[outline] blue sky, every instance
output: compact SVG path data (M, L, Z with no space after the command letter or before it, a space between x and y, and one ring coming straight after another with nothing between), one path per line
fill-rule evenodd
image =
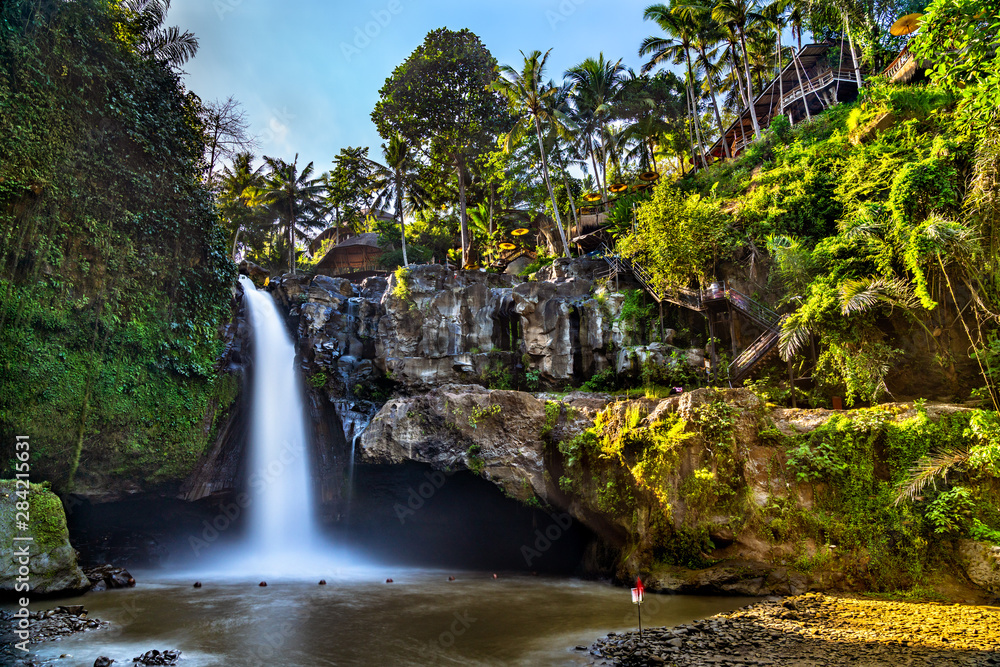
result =
M223 99L231 95L243 104L260 143L256 153L291 159L298 152L301 164L314 160L318 171L326 171L340 147L370 145L372 157L379 157L381 141L369 117L385 79L421 43L426 33L439 27L472 29L502 64L520 64L520 51L553 49L548 75L559 80L567 68L602 51L611 59L622 58L625 65L639 69L638 45L645 36L658 33L658 27L641 19L647 1L623 0L613 3L596 0L362 0L352 2L304 0L173 0L167 23L194 32L201 42L197 57L185 65L187 86L204 100Z

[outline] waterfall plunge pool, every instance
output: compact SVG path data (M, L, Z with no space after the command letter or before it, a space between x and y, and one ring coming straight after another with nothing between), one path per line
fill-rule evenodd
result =
M60 667L91 667L98 656L114 658L116 664L131 664L133 658L152 649L182 650L180 665L191 667L225 666L312 667L320 665L540 665L592 665L595 660L575 646L588 645L608 632L636 629L636 612L627 589L567 578L501 574L495 581L491 573L382 568L345 569L328 577L325 587L314 581L272 580L262 589L255 580L203 579L203 588L193 589L191 576L166 576L161 572L136 572L136 588L93 593L77 598L31 605L34 611L60 604L84 604L90 617L113 622L111 627L33 646L32 657ZM648 595L642 609L644 627L680 624L750 604L751 598Z

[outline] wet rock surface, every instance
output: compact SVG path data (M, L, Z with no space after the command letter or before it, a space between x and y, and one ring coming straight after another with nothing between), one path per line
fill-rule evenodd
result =
M666 665L689 666L718 665L791 665L811 667L853 664L875 667L905 665L936 665L965 666L1000 665L1000 608L932 603L901 602L828 596L814 593L781 599L772 599L731 612L672 628L649 628L639 640L638 632L612 633L590 647L597 665Z
M30 613L29 618L32 645L55 640L77 633L106 628L110 626L109 622L89 617L85 608L80 605L56 607L52 609ZM24 653L14 648L15 643L21 641L13 632L18 621L13 612L0 610L0 665L21 665L38 664L33 662L16 662L26 658Z
M173 650L166 650L162 651L156 650L151 650L133 659L133 664L144 665L176 665L182 652Z
M431 464L437 470L468 469L477 472L504 489L511 496L523 500L536 496L548 501L552 489L545 475L544 442L540 431L546 422L546 395L537 396L523 392L486 389L477 385L447 385L423 395L393 399L381 409L361 438L359 453L362 461L372 463L401 463L408 460ZM573 408L573 418L567 428L582 429L592 424L593 415L611 399L608 395L577 392L564 398L564 405Z
M125 568L117 567L109 564L96 567L85 569L84 573L91 583L90 592L97 592L105 590L134 587L136 583L134 578Z

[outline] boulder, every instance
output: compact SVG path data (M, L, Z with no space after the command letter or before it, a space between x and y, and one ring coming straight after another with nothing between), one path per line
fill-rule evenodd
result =
M969 579L978 586L995 596L1000 596L1000 547L985 543L971 540L959 540L956 545L959 558Z
M0 485L0 592L14 593L17 583L21 545L28 544L31 592L36 595L68 595L88 590L90 582L77 563L76 553L70 544L64 509L59 498L42 485L32 484L28 490L17 488L14 480L1 480ZM26 530L20 530L17 503L26 501L28 505L29 518ZM30 541L15 541L15 537L30 537Z
M94 592L111 589L116 589L134 587L136 582L133 576L124 568L114 566L108 564L84 570L84 573L92 585L90 591Z
M521 256L509 263L504 271L505 274L513 276L517 276L532 263L531 259L525 256Z

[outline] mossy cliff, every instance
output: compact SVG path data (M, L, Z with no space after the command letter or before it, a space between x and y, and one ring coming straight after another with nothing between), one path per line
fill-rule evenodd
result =
M202 136L196 111L199 103L169 67L137 53L128 19L117 3L83 0L67 3L4 3L0 29L0 156L0 334L0 439L6 448L16 435L31 435L33 477L52 481L59 492L130 490L176 485L191 471L239 388L233 377L217 372L217 362L225 347L235 271L208 189L201 183ZM0 477L9 472L7 457L0 458Z
M567 512L593 530L602 546L602 569L625 581L639 575L652 587L672 591L708 591L752 594L801 592L808 589L893 591L975 584L988 590L994 585L972 571L985 563L970 563L970 544L1000 541L1000 486L990 477L959 469L945 482L924 487L914 499L897 500L913 466L928 453L969 448L981 411L950 405L892 404L850 411L784 409L768 405L749 390L702 389L665 399L614 400L608 395L578 393L560 397L452 385L424 396L394 399L381 410L362 440L362 458L378 462L421 461L446 469L467 468L490 479L522 501ZM985 573L996 569L988 560Z

